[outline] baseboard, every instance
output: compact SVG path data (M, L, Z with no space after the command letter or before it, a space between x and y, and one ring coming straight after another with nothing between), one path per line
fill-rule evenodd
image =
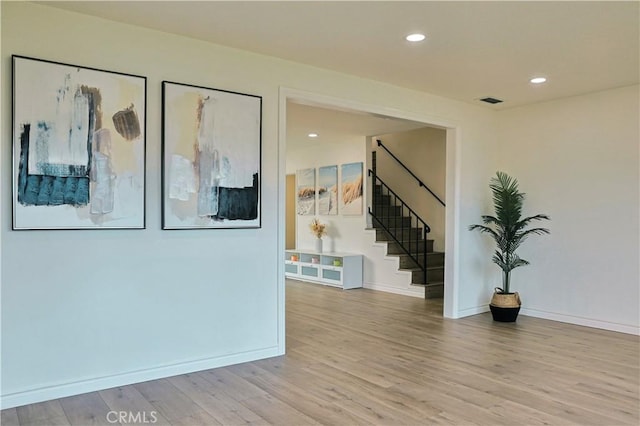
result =
M362 287L373 290L380 291L402 295L421 298L424 298L424 289L406 289L388 286L372 283L364 283Z
M640 327L586 318L543 311L532 309L522 308L519 314L521 315L556 321L566 323L611 331L619 332L627 334L640 335ZM453 317L455 319L483 313L489 311L489 307L487 303L486 305L466 309L458 311L457 316Z
M551 320L561 322L601 329L635 335L640 335L640 327L631 325L610 322L586 318L549 312L532 309L522 308L520 314L522 315Z
M158 379L246 362L283 355L277 346L263 349L225 356L191 361L148 369L129 372L121 374L61 384L7 394L0 395L0 409L4 409L86 393Z
M459 310L454 318L455 319L459 318L463 318L469 316L480 314L487 312L489 312L489 306L490 305L486 304L480 306Z

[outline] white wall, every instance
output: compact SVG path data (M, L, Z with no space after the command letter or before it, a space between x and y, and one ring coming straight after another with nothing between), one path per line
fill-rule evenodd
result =
M338 165L338 185L340 185L340 166L347 163L362 162L364 166L366 151L366 141L364 136L350 135L345 135L340 138L331 138L311 139L303 141L288 140L287 159L287 173L294 173L300 169L315 168ZM340 213L336 215L319 215L316 201L316 215L296 215L296 248L305 249L314 249L315 236L309 230L309 224L312 219L318 217L322 223L327 223L327 234L323 239L323 251L332 251L349 252L359 249L359 236L366 227L364 211L367 207L363 206L363 215L344 215ZM316 185L318 182L318 173L316 169Z
M548 213L552 220L543 224L551 229L550 236L534 237L522 246L522 257L531 261L531 265L514 270L512 280L514 288L523 295L523 314L634 333L638 333L640 324L639 227L639 140L639 87L633 86L499 112L500 169L517 177L523 191L527 193L525 214Z
M446 249L454 261L447 268L448 316L455 317L485 310L489 286L478 280L477 260L484 244L456 228L475 219L482 210L484 178L494 169L494 160L485 153L494 150L495 114L486 109L380 83L159 32L111 22L30 3L2 2L2 127L3 145L1 169L3 194L1 234L2 262L2 405L6 407L279 354L284 350L284 280L282 270L284 243L284 143L278 135L281 87L285 86L331 98L349 100L389 116L389 111L410 111L404 118L449 125L457 129L447 154L451 179L447 179L448 226L452 231ZM10 87L11 53L115 71L147 76L147 230L134 231L10 231L11 208L8 196L11 192L11 115ZM161 83L163 79L263 96L262 228L258 230L160 231L160 205ZM98 259L108 258L104 266Z
M398 258L386 258L386 244L375 243L376 235L374 230L365 230L367 226L366 201L364 195L362 215L343 215L338 208L338 215L320 215L316 208L316 215L296 215L296 249L314 249L315 239L309 228L310 220L317 218L327 225L327 234L323 239L323 252L331 252L355 253L363 255L363 287L418 297L424 297L424 289L412 286L410 273L398 270ZM338 165L338 184L341 180L341 164L362 162L365 175L367 167L366 160L368 145L366 136L337 131L329 135L324 134L318 139L305 138L299 141L292 137L287 137L286 165L287 173L295 173L298 169L316 168L316 180L319 167ZM364 180L363 194L367 193L368 178Z
M637 87L497 113L488 109L367 80L141 28L124 25L30 3L2 2L2 54L0 61L2 90L1 223L2 406L7 407L278 354L284 350L284 283L282 269L284 242L284 142L279 137L282 86L367 107L372 112L450 127L447 138L447 258L445 315L453 318L485 311L490 292L499 276L487 258L492 245L481 236L465 230L492 206L486 183L498 166L518 176L533 208L552 214L552 235L531 242L523 253L534 265L513 273L516 287L524 286L525 313L539 314L631 332L638 332L638 178ZM148 76L147 171L147 230L138 231L11 231L11 143L11 53ZM160 83L164 79L263 96L262 230L160 231ZM497 120L503 154L498 154ZM102 267L98 260L104 256L110 261ZM603 168L607 179L596 179ZM595 191L603 196L599 201L592 196Z
M344 215L339 211L337 215L297 215L296 247L304 249L313 249L315 239L307 226L315 216L328 225L328 235L323 238L325 251L353 252L364 255L364 287L389 292L423 298L424 288L411 285L411 274L406 271L399 271L399 258L386 255L386 243L376 243L375 231L367 230L367 200L364 199L363 214L358 216ZM295 173L297 169L318 168L323 166L344 164L354 162L363 162L365 173L369 166L367 157L371 148L370 139L362 135L349 133L345 131L334 131L328 135L323 133L319 139L304 138L300 140L288 136L286 159L287 173ZM436 187L444 199L445 187L445 130L426 128L414 131L385 135L385 139L393 150L401 155L411 153L417 160L411 164L424 166L426 156L436 165L428 176L436 183ZM406 201L417 201L413 206L420 211L425 210L425 197L423 193L411 194L420 190L415 182L408 179L403 179L404 176L394 163L388 164L384 158L378 160L379 169L392 170L390 174L401 175L397 179L392 177L389 181L392 187L400 190L400 194ZM439 248L444 250L444 209L433 215L424 218L430 219L435 231L429 236L433 238L438 226ZM366 198L368 193L367 186L371 184L369 177L365 182L364 193ZM430 140L433 144L425 144L425 138ZM402 184L407 186L403 192Z
M2 92L11 94L11 53L147 76L147 139L146 230L76 231L10 231L11 205L8 197L3 199L2 256L2 405L9 406L142 380L280 354L284 351L283 325L279 315L282 297L278 282L277 228L278 212L277 129L276 125L278 82L264 77L256 56L195 41L35 5L2 2ZM262 230L160 231L160 157L161 81L165 79L264 96L262 192ZM11 97L2 98L3 142L2 184L4 195L10 194Z
M376 139L378 139L426 185L442 200L445 201L446 185L446 130L428 127L410 131L376 136L372 141L372 147L377 153L377 169L378 177L382 180L421 217L428 223L431 229L429 239L434 239L434 247L436 251L444 251L445 241L445 218L446 208L439 203L426 189L419 186L418 182L381 147L377 146Z

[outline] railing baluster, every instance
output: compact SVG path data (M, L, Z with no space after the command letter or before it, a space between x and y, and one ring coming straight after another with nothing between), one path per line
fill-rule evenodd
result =
M383 230L389 234L394 241L400 245L401 250L408 254L423 273L423 284L427 284L427 236L430 231L429 226L399 197L379 178L376 175L375 170L369 169L369 175L373 177L374 193L374 201L373 208L369 208L369 213L376 222L380 224ZM407 213L409 227L405 234L405 230L404 223L405 213ZM421 230L423 236L422 246L423 253L420 257L420 234ZM381 198L384 194L389 197L388 203L383 203ZM415 248L413 242L414 217L415 219ZM375 213L377 208L381 212L380 217ZM376 189L379 184L380 190L379 195ZM393 209L393 220L390 216ZM400 224L398 227L398 220L400 220Z
M427 266L428 268L427 261L427 235L428 231L424 228L423 241L424 251L423 256L424 274L423 283L426 284L427 282Z

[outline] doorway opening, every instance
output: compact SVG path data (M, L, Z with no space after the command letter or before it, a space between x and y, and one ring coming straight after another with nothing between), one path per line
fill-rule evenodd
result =
M296 160L305 155L312 159L318 159L315 165L322 166L342 163L341 159L330 159L324 156L322 145L309 142L309 132L317 133L319 140L332 146L332 149L343 149L346 161L350 161L349 155L358 150L366 168L371 167L371 155L370 146L373 136L396 133L412 129L426 128L441 129L446 135L446 204L444 242L446 256L444 278L443 317L453 317L457 309L457 296L455 277L457 251L454 243L456 208L456 146L458 142L456 127L451 123L445 122L439 118L319 95L287 88L280 88L280 132L279 136L281 192L279 201L283 214L287 208L287 196L289 200L289 212L292 208L291 203L295 198L295 183ZM306 226L297 215L290 225L286 225L294 215L289 213L289 219L285 219L285 213L280 216L282 230L279 240L279 248L282 258L286 249L299 244ZM362 217L363 229L371 225L368 213L364 209ZM284 265L279 266L283 271L280 275L282 300L284 304ZM359 138L363 143L349 144L351 138ZM314 127L321 123L321 128Z

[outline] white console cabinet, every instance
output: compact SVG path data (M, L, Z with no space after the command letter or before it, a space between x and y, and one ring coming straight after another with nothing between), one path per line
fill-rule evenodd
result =
M324 284L345 289L360 288L363 284L363 256L358 254L342 253L318 253L311 250L285 250L285 276L294 279Z

